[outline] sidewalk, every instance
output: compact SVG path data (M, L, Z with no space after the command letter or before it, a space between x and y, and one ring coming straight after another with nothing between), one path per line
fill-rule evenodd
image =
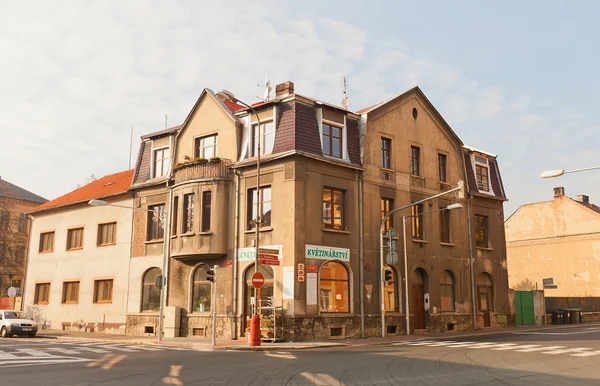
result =
M600 322L571 325L541 325L500 328L489 328L473 331L449 332L437 334L409 335L395 335L382 338L353 339L309 342L287 342L277 343L263 342L261 346L249 347L245 337L235 340L227 340L217 339L217 345L213 347L210 340L189 337L165 338L159 343L155 336L140 336L116 335L75 331L49 330L43 330L38 333L37 338L69 340L80 340L124 344L160 345L181 347L196 350L217 350L266 351L294 350L316 348L377 345L412 340L437 339L453 339L474 336L481 336L501 334L516 332L575 328L585 326L600 327Z

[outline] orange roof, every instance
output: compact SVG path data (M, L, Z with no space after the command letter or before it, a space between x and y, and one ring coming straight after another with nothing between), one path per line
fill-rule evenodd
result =
M100 198L112 196L127 192L131 185L134 169L125 171L105 176L89 183L75 190L53 200L47 202L33 209L31 212L32 213L52 208L60 207L88 201L94 198Z
M230 100L224 100L223 103L230 111L234 112L241 109L244 109L245 107L234 102Z

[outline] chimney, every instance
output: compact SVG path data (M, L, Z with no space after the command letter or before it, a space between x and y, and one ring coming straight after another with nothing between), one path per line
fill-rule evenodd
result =
M589 196L585 195L578 195L576 200L582 203L589 204Z
M555 187L554 190L554 198L560 197L564 196L564 187Z
M294 83L290 81L288 81L283 83L276 85L276 95L277 97L290 95L290 94L294 94Z

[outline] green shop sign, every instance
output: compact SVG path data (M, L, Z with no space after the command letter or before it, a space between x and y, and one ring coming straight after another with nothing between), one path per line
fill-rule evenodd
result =
M307 244L305 248L305 257L315 259L323 259L327 260L332 259L336 259L349 262L350 258L350 251L349 249L324 246L314 245L309 245Z
M243 261L247 261L254 262L256 256L254 247L249 247L245 248L238 248L238 261L242 262ZM260 246L260 248L271 249L275 249L279 251L279 260L283 259L282 252L282 245L271 245L267 246Z

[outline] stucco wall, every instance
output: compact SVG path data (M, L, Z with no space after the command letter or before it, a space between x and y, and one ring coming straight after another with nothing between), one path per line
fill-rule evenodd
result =
M25 310L48 328L61 329L63 323L109 323L124 324L125 320L131 238L132 218L132 211L123 208L111 207L92 207L85 204L80 204L64 209L57 209L36 215L33 222L26 288L24 299ZM94 280L113 278L112 303L93 303ZM98 224L116 221L116 245L97 247ZM79 250L66 251L67 229L83 225L83 248ZM62 304L63 281L79 281L79 298L77 304ZM51 282L49 304L34 304L35 283ZM40 232L54 231L54 252L39 253ZM125 206L132 206L132 199L128 197L108 200L112 203Z

